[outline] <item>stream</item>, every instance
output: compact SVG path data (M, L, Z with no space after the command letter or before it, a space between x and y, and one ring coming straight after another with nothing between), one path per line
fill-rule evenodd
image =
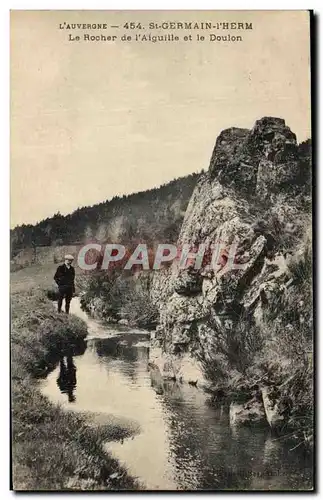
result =
M125 466L131 475L137 478L149 490L285 490L312 489L312 458L300 448L291 451L295 444L272 435L268 429L258 428L230 428L228 410L225 406L213 407L208 402L209 396L197 387L170 381L153 381L147 368L150 346L149 333L120 325L104 325L88 316L81 308L77 298L71 302L71 312L85 320L88 326L89 334L85 353L58 365L41 384L42 393L55 403L59 403L64 409L87 413L97 425L116 423L131 429L131 437L105 443L106 449Z

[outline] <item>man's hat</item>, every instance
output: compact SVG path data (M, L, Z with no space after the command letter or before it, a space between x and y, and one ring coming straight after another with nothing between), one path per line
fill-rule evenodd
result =
M74 259L73 255L69 254L66 254L64 257L65 260L74 260Z

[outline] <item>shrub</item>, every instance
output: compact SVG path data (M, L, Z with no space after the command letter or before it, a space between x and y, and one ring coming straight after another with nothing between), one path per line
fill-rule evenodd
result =
M139 274L137 279L129 280L126 287L125 287L121 302L120 314L129 321L129 324L136 325L143 327L152 328L156 326L159 314L156 305L152 302L150 293L151 279L148 274Z
M238 321L226 328L214 322L209 322L208 327L213 333L209 340L208 345L200 349L198 356L204 370L204 374L209 381L216 385L222 384L230 386L237 376L241 377L246 376L247 371L253 363L255 358L261 351L264 341L259 327L255 325L250 317L240 317Z
M111 272L99 271L87 277L82 278L83 291L81 301L85 309L90 309L90 304L94 305L96 310L100 316L118 319L123 318L127 319L130 324L142 327L152 327L156 326L158 318L158 310L151 298L151 289L152 279L150 274L144 272L133 275L127 275L119 271L115 270Z

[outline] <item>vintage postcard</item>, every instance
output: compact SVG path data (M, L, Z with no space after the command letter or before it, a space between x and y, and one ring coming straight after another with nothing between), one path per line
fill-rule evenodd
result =
M312 13L308 11L167 11L11 10L11 336L12 488L17 491L310 491L315 487L314 462L312 223L311 40Z

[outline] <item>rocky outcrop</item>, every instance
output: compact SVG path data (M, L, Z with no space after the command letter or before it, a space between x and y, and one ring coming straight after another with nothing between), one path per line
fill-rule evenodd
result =
M289 277L286 263L290 257L287 250L296 237L303 208L309 199L308 174L304 172L304 164L295 135L281 118L266 117L257 121L251 130L235 128L226 129L217 137L208 172L201 176L193 193L187 209L178 242L179 248L188 243L192 249L203 243L208 249L213 245L221 245L223 252L219 252L216 269L204 266L197 271L192 264L189 269L181 270L176 262L166 273L155 273L153 292L153 298L160 308L160 322L156 336L156 347L151 350L151 356L161 373L205 384L204 373L198 361L200 352L207 353L217 331L227 335L234 333L238 322L247 317L257 324L261 324L263 312L278 295L284 293ZM228 254L235 244L236 248L233 260L229 261ZM246 408L239 408L235 413L235 419L246 412ZM265 408L269 408L269 403L264 395ZM192 374L187 368L191 360ZM234 269L228 265L234 263ZM222 356L220 349L218 355Z
M263 404L255 398L243 404L233 403L233 401L230 405L229 412L229 419L231 428L247 425L261 425L266 423L266 421Z
M281 426L284 420L283 411L280 398L275 387L263 387L261 393L262 391L262 396L263 404L265 411L267 421L272 428L277 429Z
M256 193L269 196L275 192L290 188L289 183L298 178L298 148L295 134L285 124L285 120L278 118L267 117L257 121L252 130L233 128L223 131L218 137L211 160L209 172L212 178L218 180L223 186L231 187L245 195L252 195Z

